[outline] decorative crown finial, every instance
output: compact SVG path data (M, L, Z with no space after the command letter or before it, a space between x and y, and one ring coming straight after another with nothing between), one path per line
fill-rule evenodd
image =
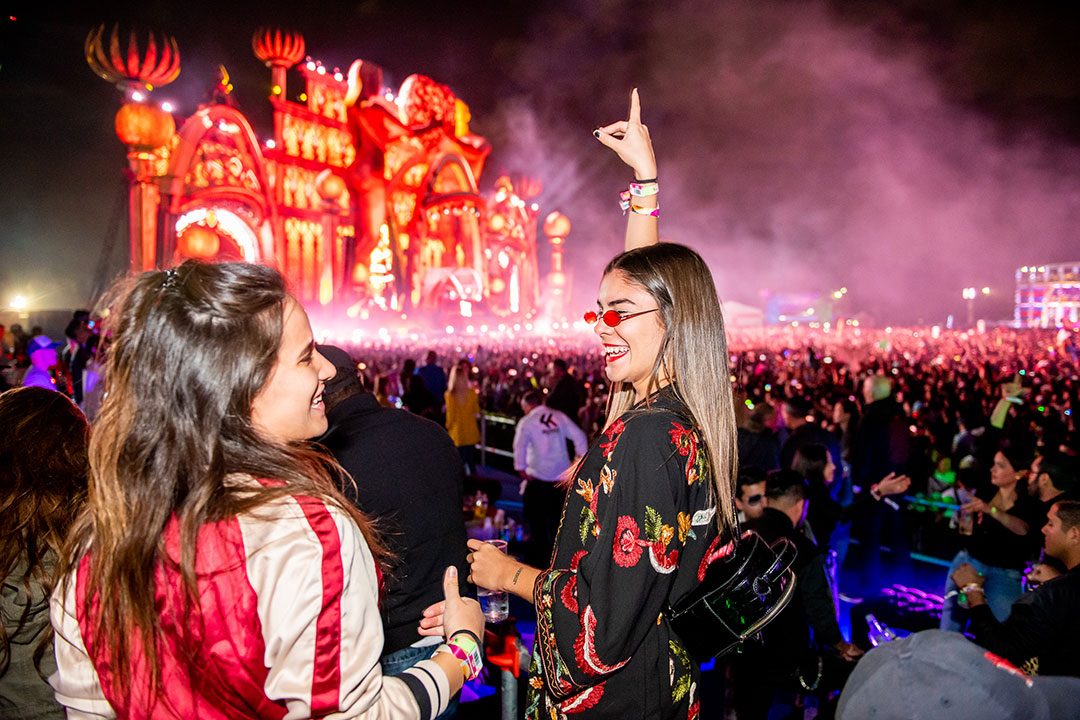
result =
M157 41L153 33L148 34L145 57L140 57L135 31L130 31L126 58L121 54L118 25L114 26L109 38L109 49L106 55L103 36L105 26L103 24L88 34L84 44L85 58L91 69L105 80L123 86L141 85L149 89L170 83L178 77L180 71L178 47L174 38L163 35L161 39L161 53L159 58Z

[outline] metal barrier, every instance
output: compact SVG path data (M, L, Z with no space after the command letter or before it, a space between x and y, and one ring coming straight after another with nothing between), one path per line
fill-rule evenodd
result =
M481 433L481 440L478 447L480 451L480 465L487 466L486 457L488 453L503 457L512 458L514 457L512 450L508 451L500 448L490 447L487 441L487 427L488 423L499 424L513 426L517 426L517 419L504 416L487 413L481 413L481 421L480 425Z

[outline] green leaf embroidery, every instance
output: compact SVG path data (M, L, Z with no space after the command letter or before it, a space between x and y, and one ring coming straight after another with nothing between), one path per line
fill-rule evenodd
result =
M645 536L651 542L657 542L660 538L663 524L662 519L659 513L649 506L645 507Z
M689 665L689 658L684 648L673 640L669 640L669 648L673 655L678 659L680 667L675 673L679 676L672 688L672 696L673 702L678 702L682 700L690 690L692 677L691 673L686 671Z
M596 522L596 517L590 507L582 507L581 518L579 528L579 533L582 545L584 546L593 526Z

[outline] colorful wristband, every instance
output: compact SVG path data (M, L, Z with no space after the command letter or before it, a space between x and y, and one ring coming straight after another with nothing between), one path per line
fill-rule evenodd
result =
M631 210L636 214L655 217L659 217L659 207L647 207L631 203Z
M630 194L636 197L646 197L656 195L659 191L659 186L657 182L653 181L648 183L631 183L629 186L629 190Z
M483 656L475 634L468 631L458 631L452 635L446 643L453 655L464 665L463 670L466 680L472 680L479 676L483 667Z
M631 203L630 200L631 196L629 190L625 190L620 192L620 199L619 203L624 215L630 208Z
M463 681L469 680L470 670L468 663L457 658L450 646L444 643L436 649L435 654L444 653L452 656L459 664L462 671Z

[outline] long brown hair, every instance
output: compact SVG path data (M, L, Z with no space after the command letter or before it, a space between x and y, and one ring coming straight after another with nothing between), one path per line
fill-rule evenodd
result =
M161 628L155 608L155 570L168 560L161 537L171 516L179 520L180 568L189 607L197 607L195 568L197 531L205 524L246 513L270 501L293 494L318 497L355 519L377 559L383 551L364 517L341 496L335 481L341 467L306 442L273 443L258 434L251 420L252 402L273 371L282 337L284 308L288 295L283 277L271 268L251 264L187 262L168 272L147 272L121 283L110 294L106 331L112 336L105 372L108 394L97 417L90 445L91 471L88 510L78 519L59 569L67 583L85 552L91 556L80 617L92 619L92 636L108 643L109 659L123 692L131 692L130 637L138 632L148 669L151 694L160 687L160 668L156 651ZM224 482L233 473L280 481L272 487Z
M734 485L737 472L737 434L724 321L711 272L700 256L688 247L673 243L662 243L632 249L616 256L605 269L604 274L619 272L630 282L644 288L656 301L664 330L660 349L654 362L645 394L649 396L660 388L662 379L669 379L676 396L690 411L695 426L703 439L712 471L712 495L718 505L717 520L721 532L735 529ZM612 385L608 401L607 425L612 423L635 404L635 392L631 383L619 382Z
M32 584L39 585L46 601L53 589L53 570L76 514L85 502L89 467L87 459L88 425L82 414L72 401L59 392L39 387L25 387L0 393L0 496L0 571L6 584L19 584L30 601ZM4 675L11 661L10 638L6 627L0 623L0 676ZM46 630L33 653L34 664L40 670L40 662L53 636L50 625ZM33 606L28 601L10 635L17 635L27 626Z

